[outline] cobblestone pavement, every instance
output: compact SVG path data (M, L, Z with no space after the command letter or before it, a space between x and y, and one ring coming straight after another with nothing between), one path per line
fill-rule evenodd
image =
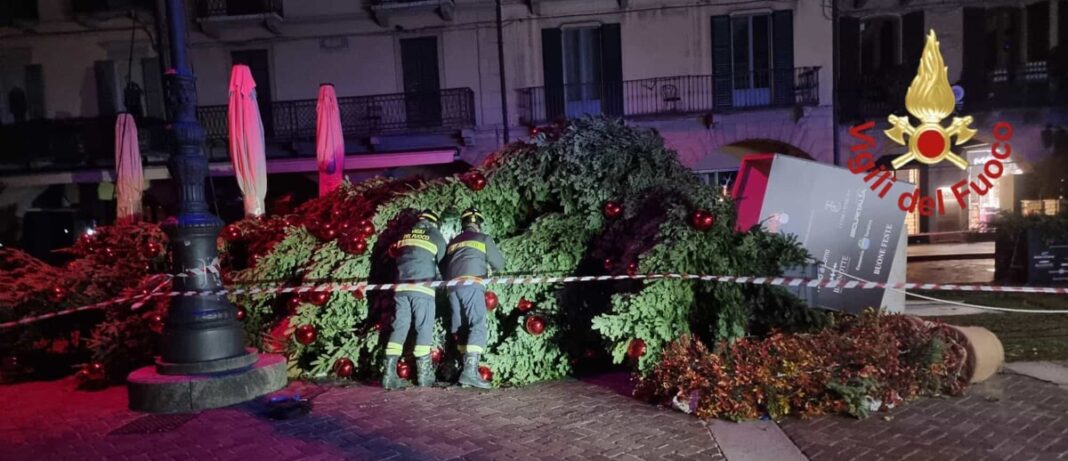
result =
M132 422L175 417L145 416L128 411L124 387L114 387L98 392L75 391L72 380L0 386L0 460L155 460L228 459L245 461L350 459L365 460L492 460L574 459L593 460L724 459L705 425L692 416L642 403L611 390L611 379L600 382L567 380L491 392L454 389L417 389L389 393L372 386L330 387L313 399L314 407L310 415L278 422L261 416L263 405L254 403L204 412L171 431L151 434L117 435L110 433Z
M784 430L811 460L885 460L902 461L925 460L941 461L964 460L1045 460L1068 459L1068 392L1051 384L1020 375L999 374L984 383L971 387L963 398L928 398L909 403L888 413L861 420L839 417L823 417L808 421L788 420L780 424Z

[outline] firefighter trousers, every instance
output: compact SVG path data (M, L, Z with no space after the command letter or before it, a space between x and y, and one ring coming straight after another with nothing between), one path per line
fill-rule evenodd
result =
M430 353L433 339L435 312L435 299L433 295L414 291L397 291L394 298L395 302L395 310L391 333L384 353L388 356L398 356L402 355L404 344L408 336L410 328L414 328L416 333L415 347L413 353L414 357L421 357Z

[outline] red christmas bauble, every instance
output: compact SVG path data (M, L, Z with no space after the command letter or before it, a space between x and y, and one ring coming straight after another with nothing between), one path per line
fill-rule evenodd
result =
M157 334L163 333L164 325L164 320L162 315L156 314L150 317L149 322L149 326L150 330Z
M479 373L481 378L485 381L492 382L493 376L492 370L487 366L483 365L479 367Z
M691 216L691 223L694 228L698 230L703 231L710 229L714 224L714 216L706 210L699 209L693 212Z
M298 312L299 308L303 303L303 301L298 295L294 295L287 300L287 310L290 315L294 315Z
M350 254L356 255L360 255L365 253L368 247L365 238L361 235L355 234L351 234L347 239L343 248L343 250Z
M145 253L148 258L153 258L159 255L162 249L161 245L155 242L148 242L145 246Z
M327 291L315 291L307 294L306 296L307 302L316 306L321 306L327 303L331 297L331 293Z
M545 320L540 316L536 315L532 315L527 318L525 322L526 330L531 334L536 336L542 334L545 328Z
M335 362L334 369L336 375L341 378L346 378L350 377L353 373L354 369L354 363L348 358L340 358Z
M605 270L606 271L611 272L614 268L614 261L610 258L606 258L603 262L603 266Z
M105 367L102 363L98 362L93 362L87 366L87 376L90 380L95 381L101 381L105 379L106 375Z
M318 233L318 237L324 241L328 241L332 240L337 237L337 231L334 226L330 223L324 223L319 229Z
M314 343L317 337L317 332L314 326L305 324L298 326L294 333L295 338L300 344L307 345Z
M371 236L375 233L375 228L373 224L370 220L365 219L361 219L356 225L355 229L356 229L358 235L362 236L365 239Z
M362 300L365 298L365 294L363 289L358 289L353 292L353 296L358 300Z
M627 275L632 277L638 274L638 264L634 262L632 262L627 265Z
M480 191L484 189L488 182L481 172L472 172L467 174L464 181L469 188L474 191Z
M62 287L57 286L50 289L48 295L49 300L55 303L63 301L67 296L67 291Z
M0 370L14 370L19 367L18 357L14 355L10 355L5 357L0 362Z
M491 311L495 309L498 305L499 301L497 296L494 292L490 291L485 291L485 302L487 310Z
M627 350L626 354L629 359L633 361L637 361L641 356L643 356L646 350L646 346L645 341L639 338L634 338L630 343Z
M222 235L224 239L231 241L238 240L241 236L240 231L236 225L231 224L224 227Z
M431 359L433 363L440 363L443 358L444 353L441 348L434 348L431 352Z
M402 379L409 379L411 375L411 367L406 360L400 360L397 365L397 375Z
M535 306L533 302L524 298L520 298L522 299L518 303L517 308L521 313L525 313L535 308Z
M235 315L235 318L239 321L244 321L247 316L247 313L245 309L241 307L237 307Z
M618 218L622 215L623 211L622 205L617 202L613 201L608 201L603 204L602 212L605 217L609 219L614 219Z

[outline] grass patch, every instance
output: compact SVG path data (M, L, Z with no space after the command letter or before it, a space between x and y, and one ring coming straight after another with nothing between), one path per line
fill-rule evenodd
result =
M978 326L986 328L995 333L1003 344L1007 361L1068 360L1068 314L1037 314L992 313L988 314L936 317L944 323L961 326ZM944 293L920 293L951 300L980 305L1021 309L1068 310L1068 297L1055 294L977 293L954 293L948 296Z

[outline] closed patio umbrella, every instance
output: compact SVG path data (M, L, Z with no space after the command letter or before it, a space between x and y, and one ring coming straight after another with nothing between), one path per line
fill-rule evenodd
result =
M264 131L256 97L255 83L247 66L242 64L233 66L229 89L228 121L229 135L229 150L237 181L244 198L245 216L261 216L264 212L264 202L267 184Z
M341 185L343 176L344 164L344 141L336 95L333 85L329 84L322 84L319 89L317 104L316 133L316 147L319 176L319 197L325 196Z
M144 175L138 141L137 128L133 117L127 113L120 113L117 117L115 128L116 201L117 211L117 219L122 220L134 220L140 217L142 197L144 190Z

